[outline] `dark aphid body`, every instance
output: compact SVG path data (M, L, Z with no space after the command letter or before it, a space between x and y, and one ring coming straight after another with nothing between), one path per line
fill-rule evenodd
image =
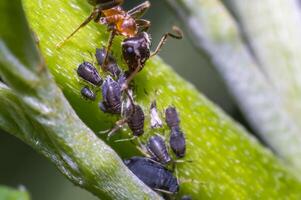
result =
M146 147L148 151L149 152L153 159L163 164L166 164L170 162L171 161L171 157L170 157L165 144L164 140L160 136L156 135L157 136L153 136L149 139Z
M151 123L151 128L154 128L152 129L162 127L162 121L159 116L156 104L156 101L154 101L151 103L150 110L150 116L151 120L150 125Z
M82 96L87 99L94 101L96 97L95 93L89 89L90 88L86 86L82 88L81 91Z
M176 155L177 157L181 158L185 156L186 148L186 141L183 133L180 128L179 123L180 125L180 120L178 116L178 114L175 107L168 107L165 112L165 116L166 122L170 129L171 129L170 138L170 146L173 151Z
M142 109L139 105L131 105L126 111L127 122L128 126L131 130L134 136L139 136L143 134L144 132L144 123L145 117L144 113Z
M77 72L78 76L79 76L86 81L96 86L100 86L102 84L102 80L98 72L95 67L91 63L87 62L84 62L78 66Z
M118 65L116 61L112 55L110 54L109 54L107 59L107 63L106 67L108 72L109 72L115 77L119 77L120 73L121 75L121 70ZM100 49L98 48L97 47L95 56L99 65L102 66L104 64L106 53L106 49L104 48Z
M140 72L141 68L142 69L145 64L145 62L149 59L150 55L150 49L151 41L148 33L144 32L142 32L137 35L133 37L127 38L122 42L122 49L123 57L130 71L135 71L138 67Z
M181 197L181 200L192 200L192 198L190 196L186 195L185 195Z
M165 119L167 124L170 129L177 127L179 127L180 120L179 119L178 114L175 107L171 107L171 106L167 108L165 112Z
M102 87L102 92L103 100L99 105L100 108L103 112L115 114L120 114L121 112L121 90L120 85L109 76L105 79L103 86Z
M186 148L186 141L184 135L180 129L176 128L172 128L171 130L170 137L170 146L173 151L177 157L181 158L185 156Z
M151 160L143 157L132 157L131 159L127 160L124 161L125 165L142 181L151 188L155 190L162 190L173 194L177 193L179 189L179 185L177 180L170 171L163 167L162 165Z

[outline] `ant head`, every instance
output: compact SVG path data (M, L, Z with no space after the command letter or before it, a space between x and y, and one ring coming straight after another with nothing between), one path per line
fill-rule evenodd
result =
M123 56L130 70L133 71L138 67L142 69L145 63L150 56L150 48L151 42L149 34L146 33L146 32L142 32L137 35L136 36L125 39L122 43L122 50Z
M122 4L125 1L123 0L88 0L88 3L93 6L94 6L103 10L109 9Z

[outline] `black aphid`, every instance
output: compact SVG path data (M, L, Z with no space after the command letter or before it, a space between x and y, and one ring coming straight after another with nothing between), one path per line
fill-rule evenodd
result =
M169 128L172 128L179 127L180 120L179 119L178 114L175 107L170 107L172 106L168 107L165 111L165 119L167 124Z
M173 151L176 155L176 156L180 158L185 156L186 148L186 141L183 133L180 128L179 124L180 122L176 108L172 107L168 107L165 112L165 116L167 125L169 126L171 130L170 137L170 146Z
M98 72L95 67L91 63L87 62L84 62L78 66L77 73L81 78L90 83L96 86L100 86L102 84L102 80Z
M152 157L155 160L163 164L169 163L171 161L171 157L170 157L166 146L164 141L161 136L155 135L157 136L153 136L149 139L146 147L149 153Z
M89 87L86 86L82 88L81 91L82 96L87 99L94 101L96 97L95 93L91 90L90 91Z
M115 59L114 58L111 54L109 54L107 59L106 70L110 72L114 77L119 77L120 73L121 75L121 70L118 65ZM104 63L106 55L106 49L104 48L101 49L97 48L96 50L96 54L95 54L97 62L101 67Z
M102 86L102 92L103 100L99 105L100 108L103 112L115 114L120 114L121 112L121 89L120 85L109 76L105 79L105 80Z
M147 185L154 190L165 191L173 194L177 193L179 189L179 185L176 177L174 177L172 173L160 164L149 159L142 157L132 157L131 159L127 160L124 161L125 165L142 181Z
M144 132L144 124L145 116L143 111L141 107L140 106L135 104L136 105L131 105L126 111L126 115L127 121L126 119L129 128L130 128L134 136L139 136L143 134Z
M156 101L154 101L151 103L150 110L150 116L151 120L150 125L151 123L151 128L157 128L162 127L162 121L159 116L157 109Z
M176 155L176 156L180 158L185 156L186 148L186 141L183 133L180 129L176 128L172 128L171 130L170 137L170 146L173 151Z

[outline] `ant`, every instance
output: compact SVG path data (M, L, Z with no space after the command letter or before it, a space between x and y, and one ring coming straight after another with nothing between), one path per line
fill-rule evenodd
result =
M172 30L177 34L169 33L169 32L163 35L157 47L153 53L150 53L150 49L151 41L150 36L147 32L152 22L141 18L150 7L150 2L146 1L140 4L129 11L125 11L121 6L125 0L89 0L89 2L94 8L91 13L82 24L65 39L58 44L57 47L61 46L69 39L80 29L85 26L91 21L93 20L97 23L106 25L110 33L108 43L105 52L106 52L103 63L101 67L104 71L108 71L107 66L109 58L109 55L114 38L117 35L121 35L125 37L122 43L122 49L123 57L128 66L130 73L122 87L122 90L126 90L130 82L139 71L143 68L146 61L158 53L169 36L177 39L181 39L183 34L179 28L175 27Z
M108 55L112 45L113 40L116 35L121 35L127 38L132 37L138 34L139 32L147 30L150 25L149 21L142 19L140 19L149 8L150 6L150 2L146 1L140 4L129 11L125 11L121 6L125 0L89 0L88 3L94 7L90 15L65 39L57 44L57 47L60 47L69 39L79 30L93 20L97 23L106 25L110 33L108 44L106 48L106 54L102 68L106 72L106 67L107 61L109 56Z

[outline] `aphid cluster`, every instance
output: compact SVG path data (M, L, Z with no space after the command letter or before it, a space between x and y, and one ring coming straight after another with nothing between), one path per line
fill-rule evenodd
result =
M57 45L59 48L79 30L93 20L99 24L105 25L110 33L110 35L107 46L103 48L97 48L95 54L96 61L102 71L101 73L92 63L86 61L80 64L77 69L78 76L87 83L80 91L82 96L87 99L92 101L96 101L96 93L100 88L102 99L99 103L99 108L102 112L121 116L121 119L116 122L116 126L111 129L108 133L108 138L112 136L115 132L126 124L132 133L133 137L126 140L132 140L144 134L144 129L145 115L142 107L135 102L133 92L130 83L137 73L142 70L148 59L158 53L169 36L178 39L182 39L182 33L177 27L173 27L174 33L165 33L153 53L150 49L151 45L151 38L147 31L150 26L150 22L141 18L150 6L150 2L146 1L128 11L124 10L121 6L124 0L89 0L88 2L94 7L91 13L81 25L64 40ZM170 130L169 145L168 147L165 143L165 139L158 135L151 136L146 144L140 144L140 149L147 157L133 157L124 161L130 170L147 185L157 192L167 193L173 195L177 193L179 189L179 182L177 178L173 173L175 164L178 161L173 157L179 158L183 158L185 154L186 143L184 135L179 126L180 121L175 107L168 107L165 111L165 121ZM116 35L123 35L124 39L121 44L121 50L123 59L127 66L127 70L123 71L118 65L111 52L111 46ZM159 116L155 100L150 106L151 129L163 128L163 123ZM175 157L169 154L169 147L173 151ZM173 170L168 169L169 164L173 164Z
M130 159L124 161L125 163L134 174L140 178L143 182L154 190L160 192L164 194L175 195L178 191L180 186L179 181L176 176L173 175L174 168L177 161L170 154L167 146L163 138L159 135L155 135L150 137L145 145L141 144L141 148L139 148L146 157L133 157ZM184 135L181 131L182 137L174 137L173 135L178 133L180 131L179 123L180 121L177 113L175 107L168 107L165 111L165 120L169 128L171 133L169 138L170 144L175 145L171 148L177 158L184 157L185 153L185 146L186 144ZM151 128L155 129L163 126L162 122L157 111L156 102L152 102L150 110L151 124ZM174 110L172 115L168 115L171 109ZM171 163L173 167L171 171L168 167ZM174 123L174 126L171 126L170 122ZM177 126L176 130L173 129ZM183 149L183 143L184 145L184 152ZM176 131L177 133L172 133Z

